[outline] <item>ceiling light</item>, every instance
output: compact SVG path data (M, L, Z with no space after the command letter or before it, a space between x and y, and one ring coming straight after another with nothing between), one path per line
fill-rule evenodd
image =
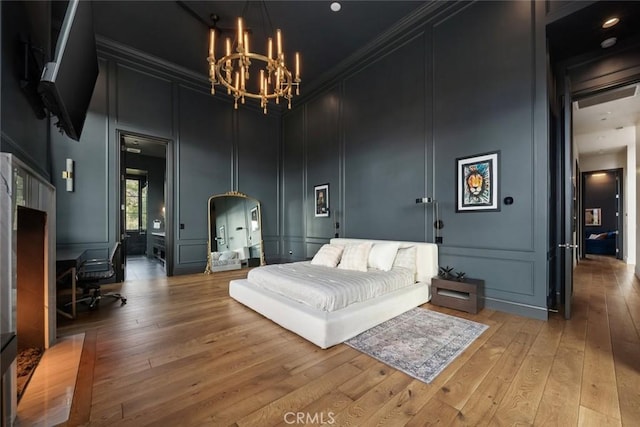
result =
M127 147L126 150L127 152L134 153L138 154L141 153L141 149L132 147Z
M341 4L338 2L332 2L330 6L330 7L333 12L337 12L341 10Z
M276 48L274 57L273 40L270 36L267 43L267 55L251 52L249 44L249 32L245 31L243 18L239 17L237 21L237 29L235 39L226 38L225 43L224 55L216 59L216 45L218 33L215 25L209 30L209 79L211 83L211 95L215 94L215 85L221 85L226 87L227 93L234 98L234 108L238 109L238 99L244 105L246 97L260 100L261 107L266 115L268 101L273 99L277 105L282 97L287 100L290 110L295 86L295 94L299 96L300 74L300 54L295 52L295 75L286 67L281 30L276 30ZM271 21L264 0L261 4L269 23ZM253 65L260 67L259 71L250 68ZM253 80L253 86L250 81Z
M614 26L619 23L619 18L615 17L613 17L608 19L603 23L602 28L610 28Z
M601 47L604 48L608 48L616 44L617 38L615 37L610 37L601 42Z

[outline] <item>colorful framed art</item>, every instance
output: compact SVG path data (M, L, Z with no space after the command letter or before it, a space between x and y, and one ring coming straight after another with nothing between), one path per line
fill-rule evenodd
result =
M456 159L456 212L500 211L499 198L499 151Z

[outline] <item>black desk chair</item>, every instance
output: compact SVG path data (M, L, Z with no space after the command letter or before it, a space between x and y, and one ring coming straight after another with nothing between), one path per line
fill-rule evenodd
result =
M77 286L83 289L83 296L76 301L76 303L84 302L88 304L90 309L94 309L101 299L107 297L120 300L122 305L126 304L127 300L121 293L110 292L102 295L99 282L110 279L115 276L115 270L114 265L116 255L121 246L118 241L112 250L109 259L89 259L82 261L77 270L76 276L77 278Z

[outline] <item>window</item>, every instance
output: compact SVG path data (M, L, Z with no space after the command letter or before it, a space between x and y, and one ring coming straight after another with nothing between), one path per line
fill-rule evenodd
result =
M128 231L141 231L146 230L147 218L147 184L145 179L130 177L126 179L125 209L126 229Z

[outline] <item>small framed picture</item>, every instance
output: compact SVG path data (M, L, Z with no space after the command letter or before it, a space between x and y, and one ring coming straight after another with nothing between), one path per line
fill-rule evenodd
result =
M258 207L256 206L250 210L251 222L251 231L255 231L259 230L259 224L260 224L259 220L259 216Z
M499 151L489 153L456 159L456 212L491 211L499 211Z
M589 209L585 209L585 226L601 226L601 208L587 208Z
M315 211L315 217L329 217L329 184L324 184L322 185L318 185L314 187Z

